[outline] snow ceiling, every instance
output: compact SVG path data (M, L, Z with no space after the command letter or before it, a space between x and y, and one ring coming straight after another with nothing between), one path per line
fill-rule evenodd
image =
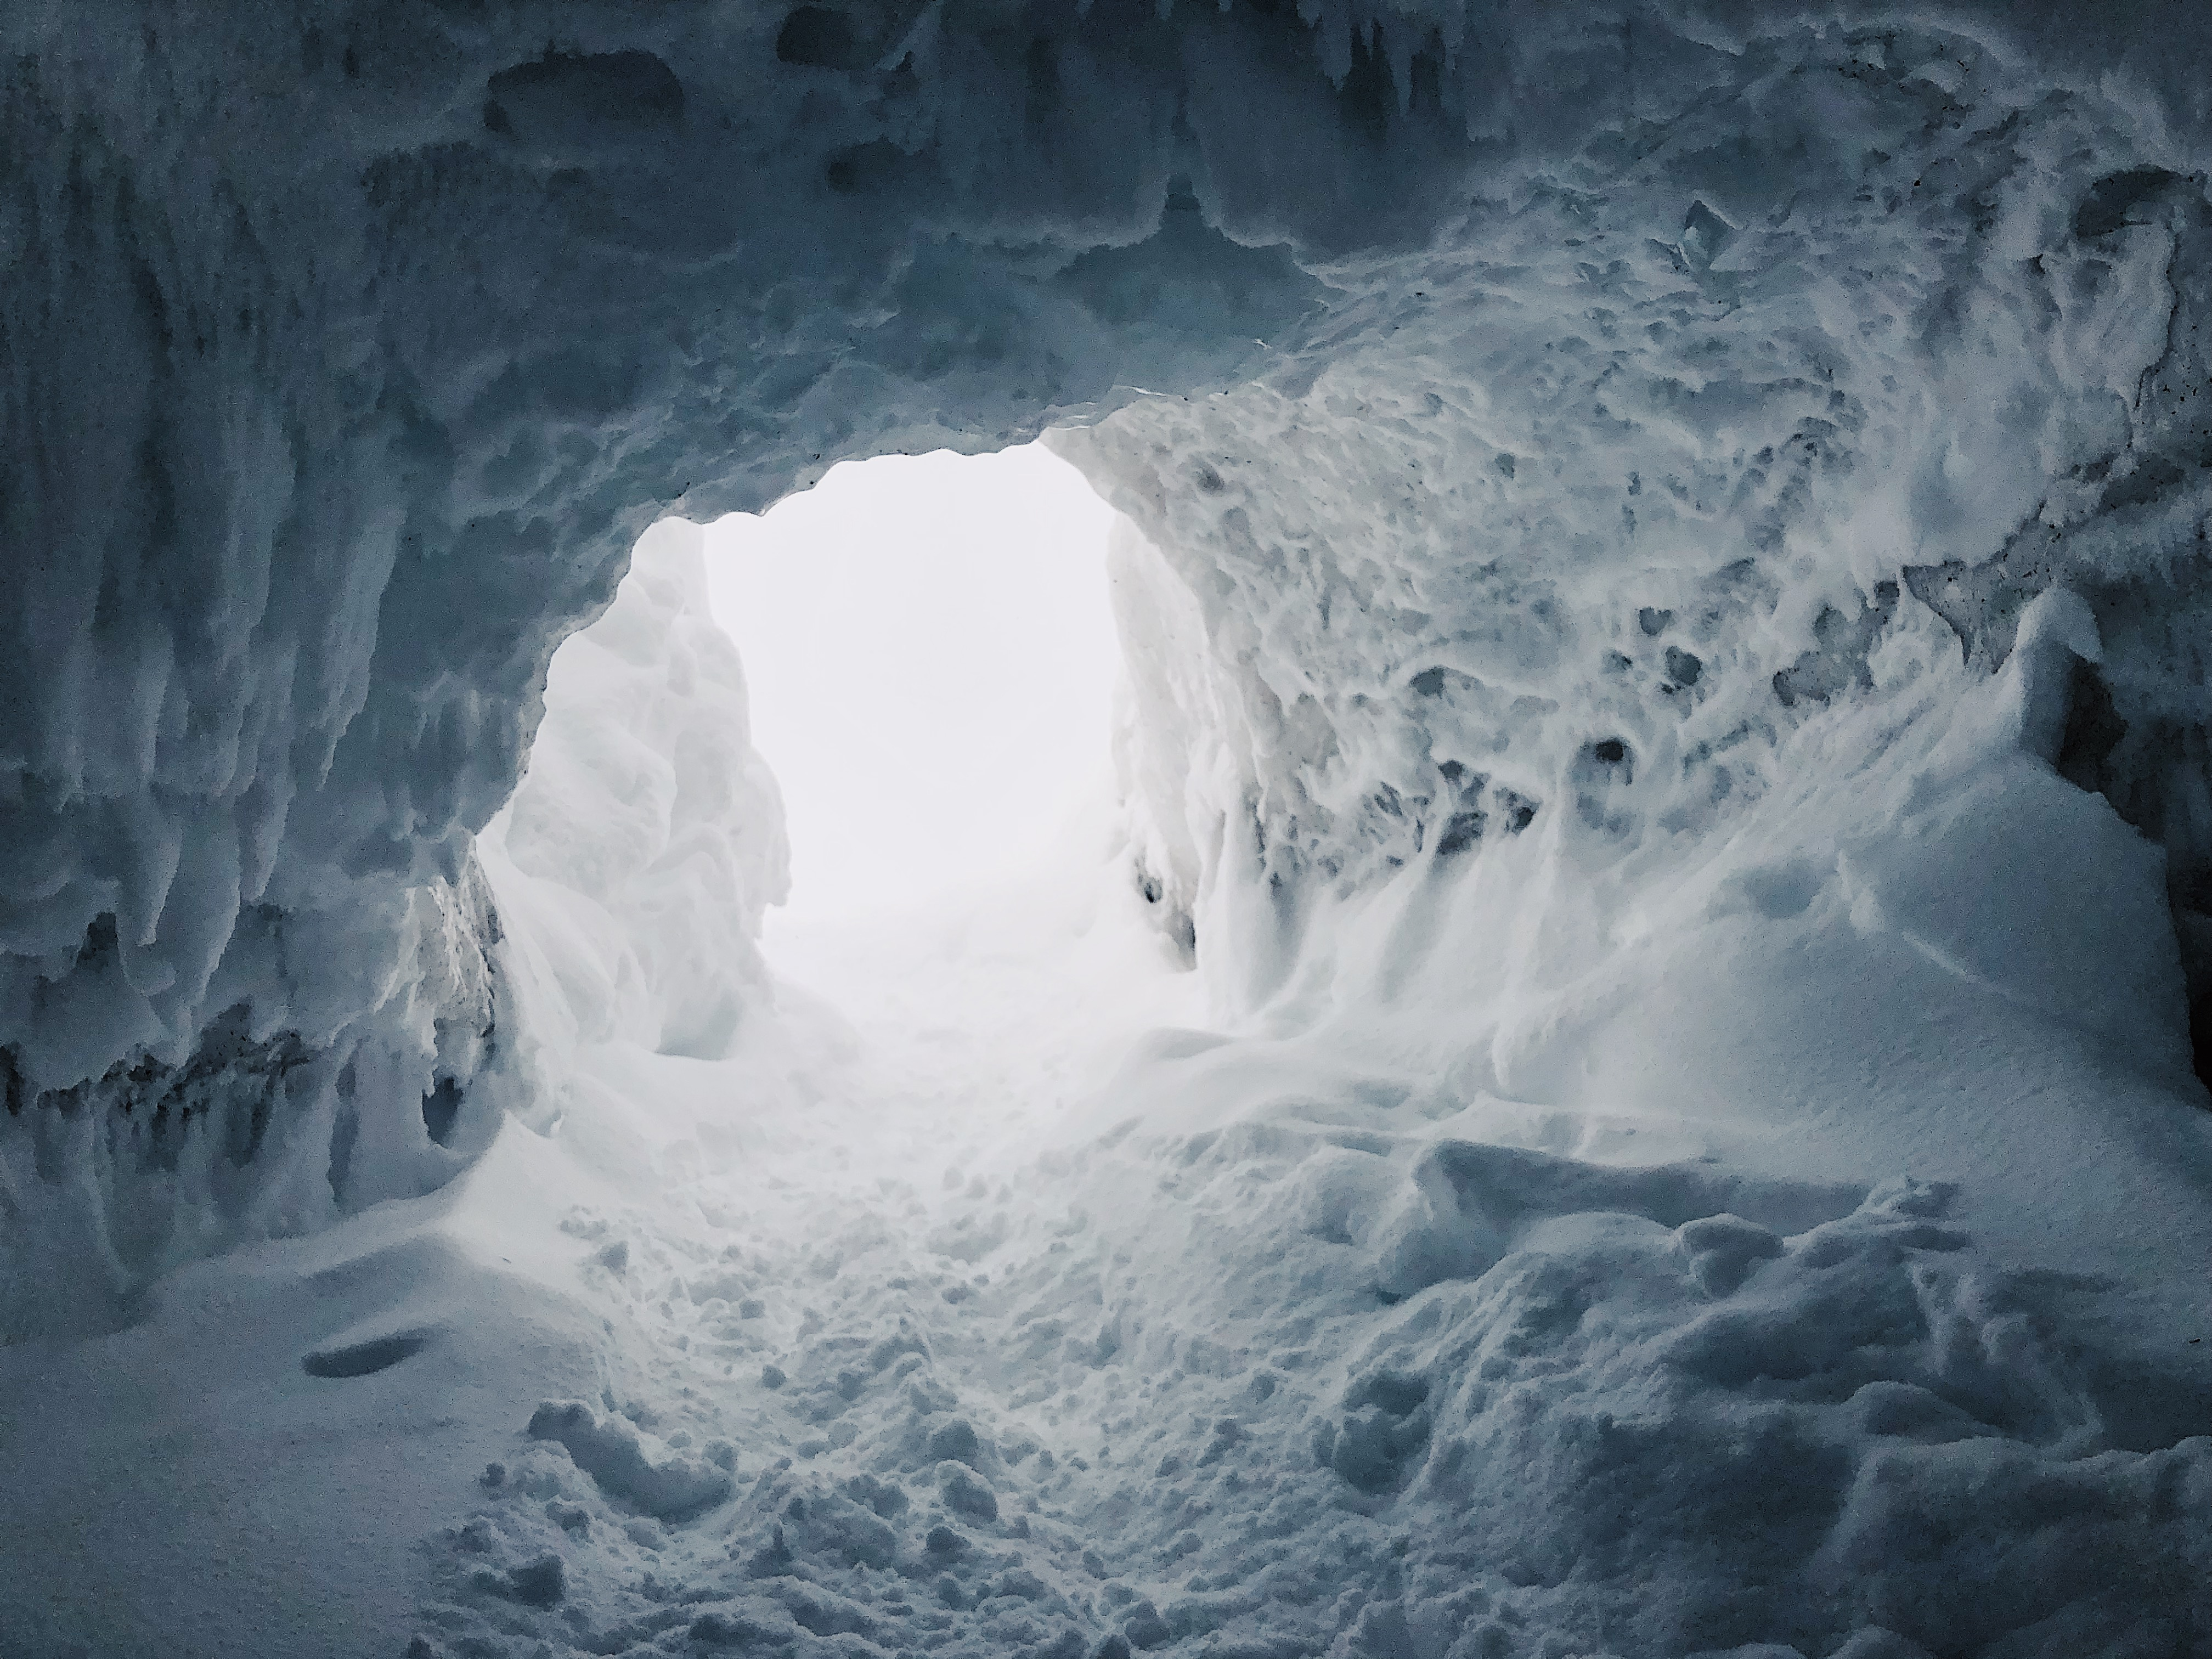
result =
M1311 981L1319 918L1407 870L1547 835L1574 881L1632 882L1834 761L1801 731L1841 701L1911 683L1900 724L1989 684L2036 599L2034 647L2013 665L2028 745L2162 845L2190 965L2212 900L2203 657L2211 216L2202 185L2207 32L2191 6L2135 8L2122 34L2047 12L1366 3L389 4L10 8L0 26L0 505L10 599L0 615L0 1306L10 1331L82 1322L164 1266L239 1238L296 1231L448 1178L527 1091L501 1005L499 927L471 848L523 774L554 647L608 604L635 537L655 518L757 508L854 455L1004 445L1046 429L1131 521L1118 556L1136 713L1121 743L1136 879L1248 1010ZM2154 946L2142 996L2051 1011L2186 1071L2180 981Z

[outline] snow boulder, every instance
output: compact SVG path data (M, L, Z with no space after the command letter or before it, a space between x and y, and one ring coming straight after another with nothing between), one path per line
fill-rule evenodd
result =
M533 1413L526 1431L530 1439L556 1442L566 1449L577 1468L590 1476L610 1498L662 1521L673 1523L689 1520L728 1498L733 1487L729 1474L717 1466L684 1456L619 1415L601 1416L585 1402L544 1401Z

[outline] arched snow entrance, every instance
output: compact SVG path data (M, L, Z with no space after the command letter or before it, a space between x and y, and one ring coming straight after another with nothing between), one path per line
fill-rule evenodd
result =
M885 457L846 466L761 517L732 517L708 529L705 548L714 611L747 665L754 740L781 784L793 851L793 896L771 915L772 928L902 906L952 885L984 882L1030 861L1080 794L1112 789L1109 745L1119 658L1108 590L1105 549L1114 515L1078 471L1037 444L988 456Z
M339 1603L422 1649L1798 1654L2203 1650L2203 1096L2187 1072L2211 842L2204 622L2207 115L2203 8L1962 7L1942 22L1768 8L837 4L12 9L0 25L0 1351L20 1646L236 1650L237 1596L177 1601L210 1552L262 1573L254 1638L312 1649ZM714 1142L685 1054L653 1054L651 1108L586 1146L516 1127L540 1107L473 838L508 799L558 641L612 601L635 535L757 507L874 452L1058 445L1137 527L1127 787L1138 882L1193 932L1218 1004L1160 1021L1102 1096L1130 1109L1026 1164L760 1189L707 1212L730 1168L815 1135L842 1095L759 1056L794 1139ZM342 1446L346 1480L288 1477L284 1447Z

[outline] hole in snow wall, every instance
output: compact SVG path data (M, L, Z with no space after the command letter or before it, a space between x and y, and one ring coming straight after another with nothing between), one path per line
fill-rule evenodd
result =
M1315 893L1535 835L1699 823L1761 772L1762 744L1820 697L1753 708L1759 677L1863 692L1856 619L1902 570L1983 569L2034 521L2143 526L2075 567L2007 568L2015 586L2184 569L2196 464L2163 320L2186 311L2201 202L2182 143L2197 35L2154 9L2089 40L2029 19L2001 58L1968 33L1679 27L1656 14L1444 18L1099 3L990 16L836 5L746 18L690 7L563 20L425 6L136 28L102 11L0 21L9 284L0 308L0 515L15 589L0 630L0 1030L8 1331L63 1324L168 1261L443 1180L495 1121L506 1041L497 926L470 847L521 776L553 647L609 604L629 543L656 516L757 507L846 457L896 448L990 447L1147 397L1074 453L1134 520L1195 606L1219 708L1154 686L1143 750L1174 724L1223 761L1189 803L1147 802L1150 872L1208 945L1207 893L1244 907L1287 960ZM1829 255L1942 247L1878 316ZM2160 674L2106 672L2118 719L2144 731ZM2142 79L2139 104L2067 89L2118 62ZM1608 590L1626 586L1673 634L1631 634ZM1751 747L1703 728L1680 708L1739 708ZM1993 362L2005 395L1955 396L1967 365ZM1250 446L1280 437L1304 470L1255 471Z
M632 541L672 506L696 519L763 505L848 455L942 445L987 449L1125 395L1117 386L1223 380L1310 315L1322 291L1285 247L1417 237L1430 210L1375 188L1382 179L1449 178L1469 155L1439 81L1417 107L1372 106L1346 126L1341 64L1303 24L1066 7L1019 38L956 17L843 8L811 21L689 10L570 24L405 6L172 29L104 17L0 20L11 72L0 100L10 275L0 315L0 514L15 590L0 628L0 1042L9 1111L0 1127L0 1331L94 1324L163 1266L241 1238L313 1229L361 1204L434 1186L464 1164L517 1092L497 927L471 845L521 776L553 648L609 603ZM1254 94L1324 167L1290 192L1237 140ZM726 1009L666 1042L712 1048ZM1191 29L1209 40L1203 85L1182 64ZM204 104L185 89L212 80L253 92Z

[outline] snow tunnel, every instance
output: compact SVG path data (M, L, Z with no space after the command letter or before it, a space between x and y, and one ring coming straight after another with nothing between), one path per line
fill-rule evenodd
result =
M786 1655L1217 1659L2012 1659L2212 1655L2212 748L2205 674L2212 489L2212 29L2197 8L1426 0L665 0L653 6L417 0L183 8L126 0L0 15L0 1555L8 1655ZM1116 515L1105 562L1121 661L1107 790L1042 870L914 916L867 908L794 977L759 940L792 853L697 526L773 507L848 461L1043 441Z

